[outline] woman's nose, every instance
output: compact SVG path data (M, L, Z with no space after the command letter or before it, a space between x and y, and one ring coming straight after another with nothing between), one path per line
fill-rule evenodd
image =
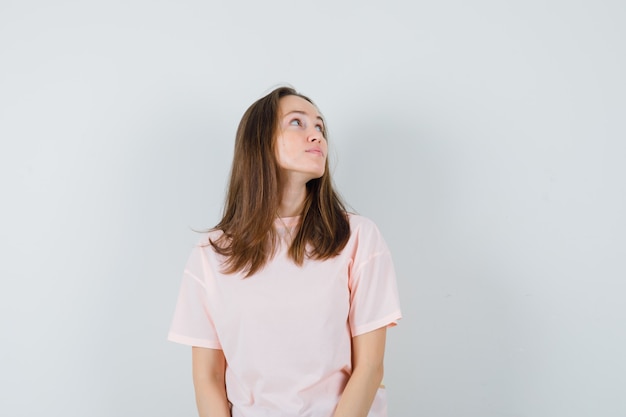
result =
M316 142L314 141L320 142L323 136L321 132L315 129L310 133L308 138L310 142Z

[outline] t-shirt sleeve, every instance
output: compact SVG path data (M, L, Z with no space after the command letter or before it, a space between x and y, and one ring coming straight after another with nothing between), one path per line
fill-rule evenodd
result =
M350 294L350 303L349 322L351 333L353 337L382 327L395 326L402 316L401 312L397 287L395 270L390 252L382 236L376 226L371 221L356 230L358 242L354 256L349 278Z
M174 315L168 335L168 340L186 345L218 349L222 349L214 324L209 303L206 275L209 271L203 246L196 246L193 250L186 265L175 310Z

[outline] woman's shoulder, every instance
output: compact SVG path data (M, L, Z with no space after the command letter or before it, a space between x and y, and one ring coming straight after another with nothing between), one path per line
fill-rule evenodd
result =
M202 248L207 247L211 247L213 242L217 242L224 234L222 230L216 229L211 229L205 231L199 232L198 236L199 236L196 242L196 247L200 247Z
M350 253L356 258L360 257L368 259L377 254L388 252L388 248L385 240L375 222L369 218L364 216L348 213L351 231L350 238L348 245L348 253Z
M375 228L377 227L374 221L369 218L365 216L354 213L352 213L348 212L347 214L350 225L352 228L352 226L357 227L371 227Z
M375 222L368 217L353 213L348 213L348 218L352 235L380 235L379 230Z

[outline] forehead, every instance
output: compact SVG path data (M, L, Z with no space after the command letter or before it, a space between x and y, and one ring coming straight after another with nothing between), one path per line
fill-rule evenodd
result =
M303 112L312 117L316 118L322 116L317 109L313 104L306 100L301 97L293 95L289 95L281 98L279 102L279 110L280 116L284 116L291 112L296 111Z

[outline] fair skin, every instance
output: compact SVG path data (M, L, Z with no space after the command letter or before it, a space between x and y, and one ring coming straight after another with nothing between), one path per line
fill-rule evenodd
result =
M386 328L384 327L352 338L352 373L343 392L333 417L366 417L369 411L377 391L381 384L383 377L383 364L386 334Z
M312 179L321 177L324 173L328 149L327 141L324 136L324 122L316 107L308 101L297 96L290 95L282 98L279 103L279 114L278 118L279 128L275 143L276 154L279 165L282 169L284 176L283 198L279 208L279 217L285 217L297 216L301 213L306 195L306 183Z
M225 383L225 375L226 361L222 350L197 347L192 347L192 372L196 401L199 417L231 417L230 409L226 394Z
M287 96L280 99L279 107L279 129L275 144L277 159L284 175L285 183L278 215L282 217L296 216L301 213L306 195L306 183L312 179L321 177L324 173L328 148L324 132L323 119L315 106L298 96ZM386 328L381 328L352 338L352 372L335 411L333 417L366 417L383 377L383 364L386 334ZM193 377L197 404L200 417L230 417L230 411L225 388L224 375L226 363L222 350L192 347L192 355Z

